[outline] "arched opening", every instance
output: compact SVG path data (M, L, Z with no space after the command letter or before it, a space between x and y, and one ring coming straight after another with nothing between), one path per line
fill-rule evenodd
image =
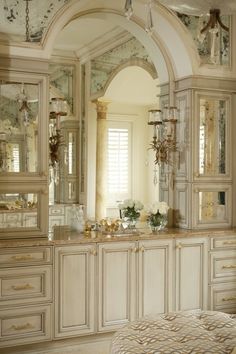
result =
M78 5L72 4L65 9L62 16L55 19L44 40L44 52L51 57L52 62L59 62L66 58L65 62L75 64L78 74L75 94L78 100L74 107L73 117L81 122L80 127L84 127L84 132L80 132L80 141L86 141L86 149L80 145L80 164L77 170L80 175L80 184L77 201L87 205L87 216L94 217L95 213L96 167L96 130L96 113L94 105L91 101L94 97L91 86L91 77L93 78L97 63L93 66L95 60L104 54L115 50L116 46L121 46L134 38L143 47L146 54L154 68L158 73L158 79L157 86L167 86L176 77L192 74L192 65L189 58L189 54L182 40L168 17L168 12L161 7L155 13L157 25L152 37L148 36L144 30L143 5L138 3L136 11L137 17L132 21L128 21L124 18L120 1L112 8L103 6L94 8L92 3L87 5L83 1ZM141 192L144 186L150 185L151 175L150 170L153 169L147 156L148 140L150 140L147 124L141 133L145 138L141 161L137 155L133 157L136 164L135 171L136 179L130 189L132 198L139 198L148 203L149 196L158 198L157 192L153 193L151 189L145 192ZM101 76L107 75L103 82L95 81L100 95L106 91L105 97L111 92L112 82L116 82L121 75L116 75L122 65L122 59L110 70L108 67L110 63L105 62ZM143 116L146 124L148 111L153 105L158 108L158 99L145 106L145 113L143 110ZM137 173L138 170L142 171L149 166L149 171L146 175L147 181ZM165 40L161 39L161 30L168 28ZM133 89L125 96L131 99ZM143 84L142 79L139 84L135 85L135 89ZM108 115L111 114L112 105L108 109ZM168 101L173 98L168 96L168 89L166 96ZM180 54L174 55L176 48ZM156 95L160 94L156 86ZM173 44L173 35L175 35L175 43ZM81 180L83 180L83 185L81 188ZM183 50L179 51L179 45ZM83 81L86 76L86 83ZM81 168L84 172L81 175Z

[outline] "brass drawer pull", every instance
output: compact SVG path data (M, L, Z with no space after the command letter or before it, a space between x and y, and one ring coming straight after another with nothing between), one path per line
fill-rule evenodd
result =
M235 301L236 300L236 296L231 296L233 297L224 298L221 300L225 302L230 301Z
M182 244L180 243L175 247L178 249L182 249Z
M236 245L236 240L231 240L233 241L224 241L223 244L226 245Z
M139 250L139 251L144 252L145 250L144 246L141 246Z
M223 265L222 268L225 269L236 269L236 264L232 264L234 265Z
M28 323L21 325L12 325L11 328L12 329L16 331L29 329L33 329L34 327L32 324Z
M33 255L23 255L21 256L12 256L11 258L15 261L25 261L32 260L35 258L31 256Z
M136 253L140 250L136 247L134 247L133 249L132 247L132 252L135 253Z
M21 285L14 285L13 284L12 289L17 291L26 290L34 289L34 287L28 283L27 284Z

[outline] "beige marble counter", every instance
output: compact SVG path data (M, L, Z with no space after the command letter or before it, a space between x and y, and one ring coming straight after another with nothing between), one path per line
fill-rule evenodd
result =
M138 229L136 233L131 234L127 234L105 235L101 233L92 231L90 235L86 236L77 232L72 232L69 228L62 227L58 228L54 235L48 238L26 239L20 239L0 240L0 248L7 247L20 247L47 246L60 245L75 244L98 243L110 242L129 241L133 241L153 239L161 239L172 238L170 239L180 238L195 237L230 236L236 235L236 228L228 229L215 229L193 230L189 230L174 228L169 228L154 234L150 232L150 229Z

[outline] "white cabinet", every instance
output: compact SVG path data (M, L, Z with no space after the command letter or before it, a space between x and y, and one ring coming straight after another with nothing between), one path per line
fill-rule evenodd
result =
M145 316L149 314L167 312L172 310L172 301L173 263L173 244L172 240L148 240L148 241L139 241L138 266L138 297L139 301L138 306L138 313L139 317Z
M52 326L51 317L52 289L52 251L51 247L36 246L35 247L1 248L0 253L0 348L16 345L33 343L45 341L51 339Z
M172 310L172 240L147 240L149 241L130 242L126 241L99 245L99 274L98 278L99 286L99 331L115 330L129 321L142 316L155 313L161 313Z
M236 313L236 235L232 234L224 237L212 237L211 240L210 263L209 276L210 274L209 291L209 295L210 309L213 310L227 312L232 313Z
M207 300L208 275L207 271L208 267L208 238L197 238L184 238L176 240L176 264L175 268L176 276L176 311L198 309L207 309Z
M91 333L95 331L94 324L94 291L95 277L94 273L96 250L96 245L85 244L87 245L75 245L59 247L55 248L55 325L55 338L58 338L74 336Z
M127 242L113 242L99 245L99 254L98 252L99 260L98 276L99 288L99 304L98 308L99 314L98 331L110 331L115 330L130 321L135 319L136 311L136 255L138 248L135 242L125 241Z

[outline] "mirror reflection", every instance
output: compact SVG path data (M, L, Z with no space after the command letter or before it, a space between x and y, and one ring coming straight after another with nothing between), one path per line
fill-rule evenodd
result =
M226 163L225 145L226 123L226 101L212 98L201 98L200 101L200 114L199 137L199 173L203 175L212 175L225 174L226 172L225 161Z
M38 227L38 195L35 193L7 193L3 194L0 194L0 228L13 228Z
M16 173L21 172L36 172L38 163L37 155L38 133L38 100L39 92L38 85L19 83L1 82L0 85L0 172L12 172Z
M200 222L211 222L224 221L226 218L226 207L225 209L226 201L226 195L225 191L203 191L199 192L199 218Z

